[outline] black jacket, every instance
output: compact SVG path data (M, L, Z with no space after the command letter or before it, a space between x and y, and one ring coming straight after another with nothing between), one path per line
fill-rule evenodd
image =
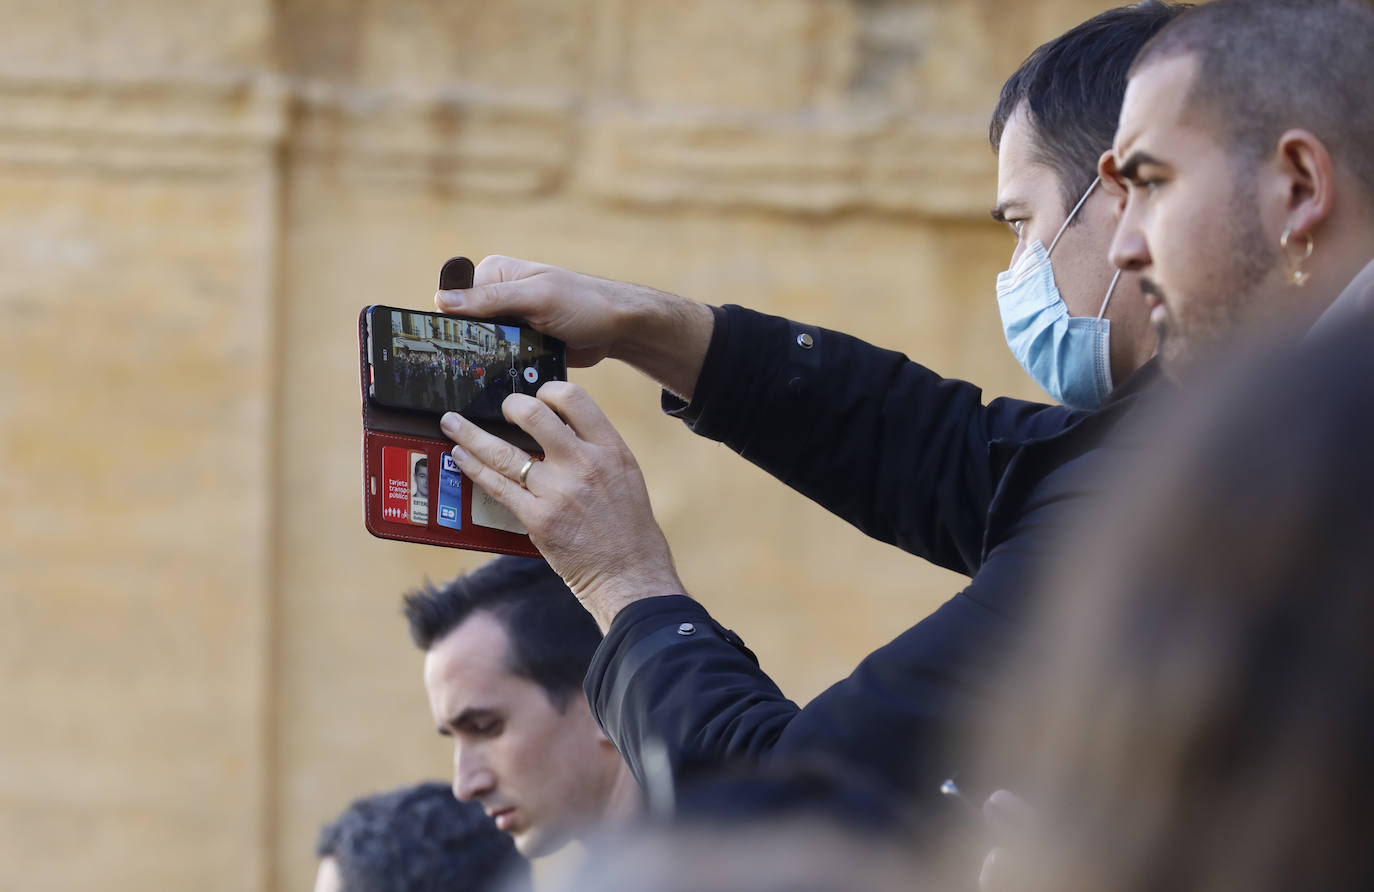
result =
M666 754L672 771L703 761L816 754L839 759L918 797L936 793L940 782L961 767L947 747L959 712L978 699L984 677L1024 608L1040 560L1097 487L1094 468L1109 457L1102 439L1156 374L1152 363L1115 391L1104 407L1092 413L1005 398L983 405L979 387L943 378L902 356L845 335L734 307L717 310L716 327L691 405L664 394L665 410L684 419L694 432L719 441L871 536L973 578L968 586L936 611L863 660L853 673L800 708L781 693L738 637L713 620L703 606L683 595L655 597L632 604L617 615L589 670L584 686L594 715L643 785L646 748Z

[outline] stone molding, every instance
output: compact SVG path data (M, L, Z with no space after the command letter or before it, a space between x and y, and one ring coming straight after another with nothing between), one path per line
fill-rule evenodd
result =
M585 130L588 149L583 182L595 194L618 201L651 205L704 204L812 214L870 211L956 218L985 216L997 167L982 126L963 119L902 120L890 113L867 114L845 111L771 117L699 113L609 113L593 116Z
M271 76L245 76L217 79L75 80L0 78L0 164L170 175L216 175L260 169L284 152L291 164L344 178L463 194L534 195L573 189L596 200L626 205L730 207L799 214L870 212L961 218L982 217L995 176L995 159L987 146L981 118L930 115L921 117L851 107L773 115L694 109L596 105L566 95L459 89L437 92L364 89Z
M213 79L28 79L0 77L0 164L76 168L96 171L169 175L202 174L259 168L284 135L286 91L272 78L232 77Z
M500 94L477 90L454 90L437 93L345 89L318 83L303 85L293 93L293 125L288 148L294 162L320 167L347 177L398 185L421 186L465 194L530 195L556 191L567 178L576 156L577 119L575 105L565 98L543 94Z

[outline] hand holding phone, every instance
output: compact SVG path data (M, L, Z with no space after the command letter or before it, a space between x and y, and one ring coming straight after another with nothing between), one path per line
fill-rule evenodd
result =
M563 344L513 320L469 320L439 314L378 305L365 308L359 317L364 439L364 499L366 528L378 537L511 554L537 555L522 525L507 510L462 475L449 452L451 445L439 427L440 414L454 408L497 436L536 451L534 440L504 420L500 405L512 393L534 393L545 381L566 379ZM470 287L474 268L467 258L453 258L442 267L440 287Z
M672 392L690 401L714 330L714 313L707 305L644 286L585 275L550 265L494 255L486 257L475 269L475 287L449 286L435 294L436 307L445 312L484 318L515 315L542 331L562 339L567 345L567 363L575 367L588 367L610 356L638 369Z

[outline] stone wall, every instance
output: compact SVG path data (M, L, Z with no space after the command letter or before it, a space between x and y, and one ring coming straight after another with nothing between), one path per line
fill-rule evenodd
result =
M1036 395L1002 345L991 288L1012 243L986 216L996 175L984 128L1000 82L1034 45L1107 5L1085 0L636 0L220 0L0 3L0 214L0 341L7 381L0 398L0 666L0 889L283 890L309 887L315 830L359 793L448 773L448 751L430 727L414 651L397 612L402 591L480 564L482 555L372 540L360 525L355 317L370 302L428 307L439 263L454 253L526 256L842 328L984 385L989 394ZM629 370L611 367L573 373L600 399L639 456L688 588L745 637L789 694L804 701L959 587L960 578L873 542L657 412L657 390Z

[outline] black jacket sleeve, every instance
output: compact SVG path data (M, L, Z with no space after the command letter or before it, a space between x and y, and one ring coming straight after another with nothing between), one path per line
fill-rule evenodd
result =
M666 771L678 778L686 767L730 760L782 759L822 754L874 775L877 781L915 800L937 799L938 785L952 770L944 732L970 680L986 669L983 659L1005 629L1005 623L976 600L962 594L864 660L849 677L828 688L804 708L788 700L760 668L753 655L735 634L714 621L702 606L686 596L657 597L634 603L619 614L593 661L585 685L592 711L642 786L649 788L650 754L656 749L667 758Z
M643 784L643 749L653 741L668 748L673 767L695 756L759 756L771 749L798 709L758 667L757 658L732 631L716 623L703 606L684 595L668 595L633 603L618 613L591 663L585 686L592 712Z
M694 432L721 443L870 535L952 570L972 575L980 563L988 510L1002 472L1005 450L992 449L994 443L1013 445L1062 430L1076 413L1062 408L1006 398L983 405L981 389L966 382L941 377L899 353L877 347L847 335L732 306L718 309L711 344L690 406L665 393L664 410L683 419Z
M584 685L594 716L621 753L642 787L646 784L645 752L654 745L664 747L675 777L683 763L700 758L757 757L770 751L799 710L761 670L754 655L734 633L717 624L700 604L685 595L648 598L631 604L618 613L593 659Z

